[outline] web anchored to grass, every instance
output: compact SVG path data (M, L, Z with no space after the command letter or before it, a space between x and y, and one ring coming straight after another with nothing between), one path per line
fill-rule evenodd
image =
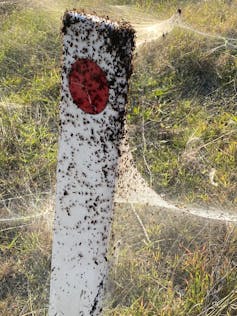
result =
M145 10L126 6L115 7L96 2L96 12L116 17L120 16L131 21L137 30L138 49L136 53L127 110L128 140L124 145L118 171L119 175L115 197L115 214L111 242L112 254L110 276L108 285L109 299L105 309L105 316L143 315L178 316L206 316L237 315L236 272L237 259L236 254L237 233L236 228L236 163L237 159L236 142L236 23L235 0L231 6L224 2L217 6L217 1L210 1L183 4L182 15L173 14L177 9L168 7L146 14ZM0 59L1 80L0 149L1 196L0 245L0 314L8 316L46 316L48 307L51 248L52 217L54 206L54 186L55 182L57 135L57 115L61 48L59 35L60 19L66 3L43 1L23 5L18 1L17 6L11 5L7 14L1 7L0 14L4 13L2 24L4 28L0 35L1 46ZM71 8L79 4L70 2L65 7Z

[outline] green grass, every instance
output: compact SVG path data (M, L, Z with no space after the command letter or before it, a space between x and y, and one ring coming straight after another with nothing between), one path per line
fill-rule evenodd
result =
M1 87L0 116L2 135L0 142L1 157L0 161L1 171L1 180L0 185L2 198L13 196L18 192L26 192L29 188L36 191L48 189L55 174L57 143L57 120L60 84L59 79L60 49L59 20L56 25L54 20L46 11L35 12L32 8L14 10L4 22L1 28L0 41L4 43L0 55L0 83Z
M115 231L121 244L118 261L112 272L112 291L111 296L113 300L110 308L105 315L160 315L164 316L209 315L236 315L236 267L234 263L236 258L235 248L237 239L236 227L206 220L189 219L185 216L177 216L164 213L157 213L156 209L151 217L144 217L143 209L138 210L144 221L151 243L147 245L144 241L144 237L138 223L134 223L132 211L127 209L118 213L115 223ZM128 232L126 223L130 222L130 231ZM160 224L154 226L154 222Z
M178 196L182 200L210 203L217 201L222 204L228 201L235 203L236 199L235 193L237 189L235 180L237 140L236 135L237 124L236 107L236 72L237 60L236 49L227 43L225 46L215 49L224 43L223 39L206 37L181 28L177 29L160 41L145 46L134 63L136 71L132 79L131 86L129 113L130 124L134 124L131 137L134 147L139 148L135 152L135 157L142 173L148 173L141 157L145 153L139 149L144 135L147 141L146 151L145 155L154 178L154 188L159 191L164 190L172 196ZM216 11L200 4L192 7L192 11L199 11L203 15L207 14L211 22ZM218 187L213 186L209 180L210 169L215 169ZM206 32L203 28L203 21L199 21L195 15L192 24ZM222 22L223 28L221 35L228 36L227 26L229 19ZM231 8L227 7L231 25L229 25L231 34L233 25ZM189 21L191 8L188 6L185 11ZM145 129L145 135L141 134L141 127L144 123ZM213 28L212 33L214 34L221 31ZM210 2L209 7L215 8L214 3Z
M0 212L1 217L26 216L46 212L44 217L0 224L0 314L6 316L39 316L47 315L51 250L51 197L46 199L43 193L54 192L58 130L58 110L60 83L60 60L61 50L60 21L64 8L75 7L75 1L59 1L51 5L47 2L48 9L36 2L27 5L20 2L0 7L0 43ZM236 48L222 39L209 37L178 28L165 37L142 48L136 56L134 62L135 70L131 80L128 109L130 141L137 167L146 179L150 180L151 170L154 189L180 201L236 208L237 176L237 120L236 75L237 59ZM234 225L167 213L144 207L137 210L142 218L151 242L147 243L142 230L129 207L117 206L114 225L115 239L111 244L118 244L111 274L110 293L104 315L216 316L237 316L236 248L237 231ZM143 11L155 13L158 18L170 17L178 7L182 7L183 19L199 31L235 38L237 26L236 0L230 1L184 1L109 1L115 4L132 3ZM209 180L211 170L216 170L214 179L216 186ZM149 167L150 172L144 162L144 154Z
M189 219L185 216L178 216L153 210L153 216L150 209L145 210L151 215L145 217L142 209L137 210L142 218L151 242L147 244L140 226L135 220L131 209L118 207L116 211L114 226L115 238L113 245L120 244L117 248L109 285L109 301L105 310L105 315L159 315L163 316L230 315L236 315L237 292L236 276L236 259L237 231L235 226L201 219L197 220ZM0 309L3 315L47 315L47 309L49 289L49 279L51 248L51 236L46 226L48 220L40 220L24 228L17 228L7 231L1 231L0 235L1 243L1 275Z

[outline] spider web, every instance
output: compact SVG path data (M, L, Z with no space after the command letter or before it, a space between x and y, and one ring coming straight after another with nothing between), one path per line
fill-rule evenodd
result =
M136 153L130 138L130 131L131 127L127 126L127 133L121 148L122 155L120 159L115 197L115 222L112 235L111 251L113 255L111 266L116 274L116 268L122 251L124 246L138 248L145 244L148 245L156 242L151 239L150 230L152 225L165 223L165 226L176 227L174 222L186 221L190 216L193 221L199 221L200 218L234 222L237 222L237 217L234 213L216 206L212 207L207 207L185 206L174 200L169 201L164 195L154 189L155 186L154 179L146 154L146 150L142 150L142 163L146 174L142 174L138 170L136 163ZM168 19L160 22L156 17L148 14L144 14L142 11L130 6L109 6L106 8L98 8L95 4L95 10L98 14L107 12L116 18L121 16L125 19L130 20L137 32L137 54L139 54L139 50L150 42L161 39L163 35L170 32L176 27L216 40L215 50L225 47L229 47L236 48L237 40L234 38L202 32L183 22L177 13L173 15ZM44 217L49 224L49 229L51 229L51 221L48 216L53 213L54 207L54 202L52 202L52 192L39 193L39 201L34 201L31 206L33 215L23 217L12 211L14 204L14 198L2 201L8 211L5 218L0 219L0 222L8 222L10 221L27 223L40 217ZM205 145L200 138L192 135L186 144L182 159L206 159L205 154L200 148L205 148ZM142 132L140 136L142 149L146 148L149 141L145 124L142 121ZM208 181L214 186L218 185L215 179L215 169L210 167L209 173L206 181ZM49 1L41 1L39 5L44 6L53 11L58 9ZM208 226L208 222L204 221L200 226L200 234L204 228ZM44 205L44 212L38 213L39 205ZM16 200L23 200L27 197L22 196L15 199ZM32 194L27 201L34 199L35 195ZM158 150L153 142L152 144L153 150ZM235 129L231 129L230 133L234 133ZM49 196L48 200L45 196Z
M147 130L143 118L142 125L142 131L139 136L143 150L139 154L138 162L142 164L146 174L146 181L142 174L138 171L133 154L137 155L136 150L131 143L131 127L127 125L126 132L126 136L121 147L122 155L119 162L117 183L114 200L116 205L115 210L129 206L138 226L139 226L146 239L150 240L143 222L136 209L146 209L145 214L154 214L154 209L158 212L163 212L167 217L167 211L171 214L181 214L198 216L202 218L234 222L237 222L237 216L234 212L221 208L217 205L204 207L189 205L185 205L179 201L167 199L164 194L161 194L155 190L156 184L146 156L147 142L153 151L159 150L154 141L150 141L146 136ZM156 16L151 14L145 13L140 9L136 7L127 5L99 5L96 3L90 5L86 2L80 2L80 6L92 11L92 6L98 14L107 14L116 19L122 18L131 22L136 31L136 54L139 56L141 50L151 42L162 40L163 36L171 32L173 29L178 28L200 35L211 40L215 40L215 48L211 49L213 51L226 47L237 48L237 39L230 37L225 37L219 34L212 34L200 31L182 21L182 19L179 13L175 13L169 18L165 20L158 20ZM54 211L54 203L51 198L45 200L45 196L51 196L54 192L40 192L37 201L30 202L34 211L31 215L23 216L12 210L13 208L20 209L15 205L19 204L22 208L22 200L25 208L27 203L31 200L31 195L6 199L1 201L4 209L7 210L6 215L1 218L0 222L23 221L29 222L40 217L46 217L49 223L48 214ZM188 141L181 158L189 160L196 159L201 160L206 159L202 149L206 146L199 137L192 135ZM26 1L26 4L35 7L42 7L54 13L61 12L65 6L63 1L59 1L56 6L49 1L44 1L38 2ZM215 177L216 169L210 167L208 181L214 186L218 186ZM51 206L41 213L38 212L39 205L46 204ZM230 130L230 134L235 132L235 126ZM32 193L32 199L36 195Z

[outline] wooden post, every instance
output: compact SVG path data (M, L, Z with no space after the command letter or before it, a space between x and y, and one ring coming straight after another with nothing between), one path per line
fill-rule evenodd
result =
M57 178L56 208L54 226L49 316L101 315L104 289L108 267L107 254L111 224L113 217L113 201L117 172L117 166L120 155L120 145L124 135L125 106L128 88L128 80L132 71L131 63L134 46L134 31L129 24L112 22L107 18L103 18L74 11L65 12L63 23L63 56L60 113L60 129Z

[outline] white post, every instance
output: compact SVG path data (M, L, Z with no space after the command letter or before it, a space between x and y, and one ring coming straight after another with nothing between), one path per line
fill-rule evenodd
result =
M124 133L124 126L125 106L128 87L128 80L132 72L131 62L134 45L134 31L128 24L112 22L108 19L101 18L74 11L65 13L63 21L63 55L61 101L60 106L60 119L61 129L59 141L56 206L54 226L51 283L50 292L49 316L74 316L100 315L102 310L102 301L108 266L107 259L107 254L110 230L113 214L113 201L115 185L117 174L117 165L120 154L120 146Z

